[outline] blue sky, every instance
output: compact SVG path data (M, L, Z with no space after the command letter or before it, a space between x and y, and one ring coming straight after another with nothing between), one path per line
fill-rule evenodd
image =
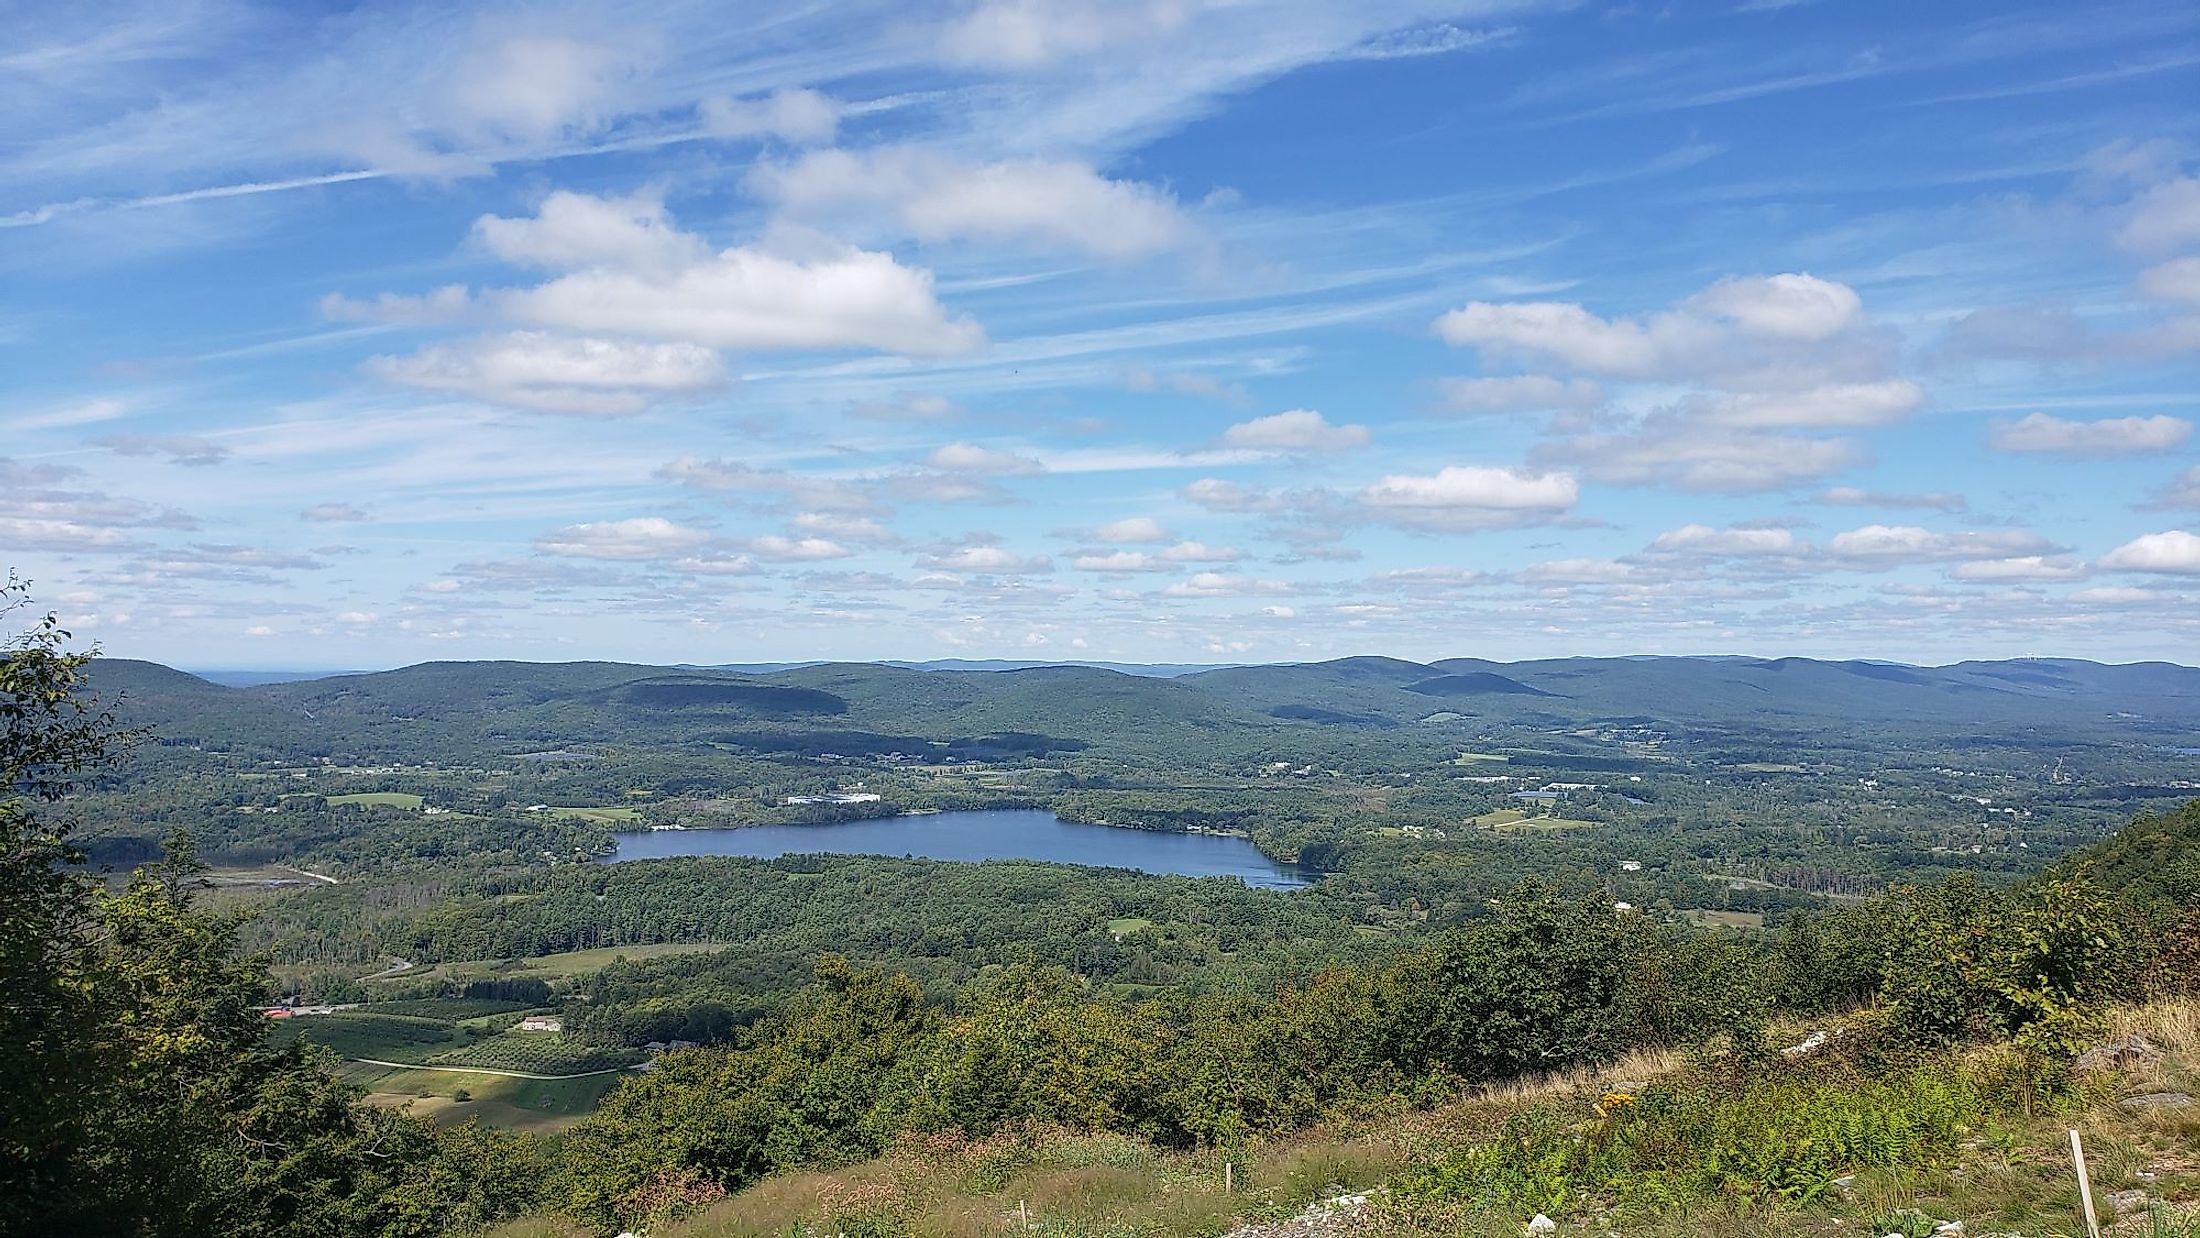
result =
M2200 11L2187 4L1405 3L976 0L969 4L259 5L187 0L139 6L0 5L0 426L0 561L108 652L202 667L368 667L458 657L688 661L951 656L1178 661L1651 653L1811 654L1927 662L2033 654L2192 661L2200 612Z

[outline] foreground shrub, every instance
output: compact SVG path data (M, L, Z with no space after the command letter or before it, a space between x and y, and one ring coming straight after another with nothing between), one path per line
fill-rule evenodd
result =
M1500 1136L1451 1155L1402 1185L1408 1199L1521 1212L1577 1212L1600 1205L1661 1207L1713 1197L1802 1204L1824 1196L1843 1173L1895 1165L1930 1166L1952 1161L1964 1136L1991 1112L1994 1102L1977 1081L1956 1067L1934 1065L1872 1079L1816 1070L1734 1088L1704 1073L1636 1095L1610 1094L1584 1112L1580 1105L1545 1104L1512 1117Z

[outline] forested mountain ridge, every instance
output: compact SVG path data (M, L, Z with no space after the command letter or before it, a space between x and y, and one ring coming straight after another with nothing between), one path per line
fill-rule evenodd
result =
M1002 670L914 670L874 663L827 663L756 674L614 663L449 662L295 682L229 689L152 663L100 658L90 673L95 689L121 698L126 716L158 725L170 739L219 728L231 737L340 730L385 719L455 726L479 735L601 740L633 727L692 730L720 723L913 734L939 739L1009 730L1133 746L1180 730L1241 731L1280 727L1412 727L1430 739L1474 723L1668 726L1717 729L1838 722L1869 727L2005 727L2086 737L2188 737L2200 723L2200 670L2168 663L2116 665L2045 659L1966 663L1934 668L1804 659L1578 658L1512 663L1456 658L1425 664L1383 658L1349 658L1317 663L1223 668L1163 679L1088 667L1048 666Z
M763 674L605 663L434 662L385 672L238 688L223 687L153 663L100 658L89 678L133 723L152 726L169 742L207 738L234 744L317 735L351 745L415 742L431 728L480 751L519 751L513 745L611 742L639 737L703 742L749 731L845 734L851 745L982 737L1010 731L1136 746L1182 732L1272 728L1274 721L1173 681L1084 667L1046 667L993 672L928 672L876 664L822 664Z
M1300 704L1364 711L1404 723L1444 709L1470 714L1583 722L1630 720L1672 725L1725 726L1766 723L1844 722L1937 724L1968 727L1996 723L2093 726L2118 716L2135 731L2159 725L2188 728L2200 720L2200 669L2162 662L2114 665L2072 660L2029 659L1921 667L1874 662L1782 659L1626 658L1565 658L1511 663L1462 658L1420 664L1380 658L1353 658L1313 664L1229 668L1186 676L1191 684L1254 707Z

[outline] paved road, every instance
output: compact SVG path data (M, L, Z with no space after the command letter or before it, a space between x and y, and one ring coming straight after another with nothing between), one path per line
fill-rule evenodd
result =
M428 1065L367 1058L348 1059L354 1062L408 1070L420 1070L483 1075L545 1081L570 1080L616 1074L636 1068L631 1066L571 1074L555 1075L532 1073L512 1070L441 1065Z

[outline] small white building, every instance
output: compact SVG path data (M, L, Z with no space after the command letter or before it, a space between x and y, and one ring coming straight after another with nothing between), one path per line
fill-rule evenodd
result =
M522 1019L517 1025L517 1031L533 1033L561 1033L563 1029L561 1018L549 1016L529 1016Z

